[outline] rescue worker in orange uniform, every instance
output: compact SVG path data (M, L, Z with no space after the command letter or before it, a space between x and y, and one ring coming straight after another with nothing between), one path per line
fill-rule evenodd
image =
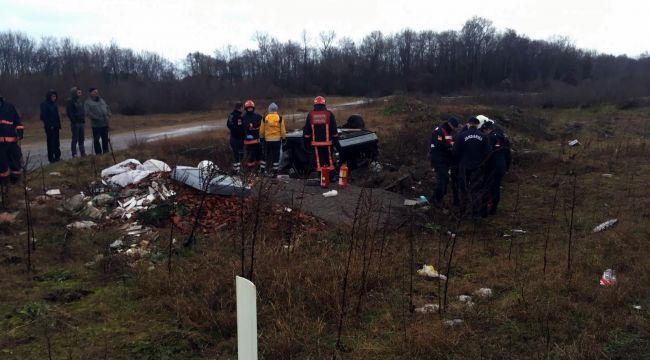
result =
M24 126L22 124L19 113L11 103L6 102L0 92L0 182L5 183L9 179L13 184L19 179L22 172L22 154L20 146L18 142L23 139Z
M337 126L334 114L326 108L326 102L325 98L321 96L317 96L314 100L314 109L308 113L303 130L304 139L306 147L311 146L313 147L315 157L316 169L319 172L324 166L332 170L336 168L332 156L332 149L334 142L338 141L338 133Z
M242 118L245 131L244 144L247 160L247 165L250 170L260 165L260 171L264 171L265 167L265 163L262 156L262 149L260 137L260 129L262 121L262 116L255 112L255 103L251 100L247 100L244 104L245 112Z

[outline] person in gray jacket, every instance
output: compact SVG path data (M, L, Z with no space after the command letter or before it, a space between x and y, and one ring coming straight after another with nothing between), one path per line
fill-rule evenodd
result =
M82 92L77 86L70 89L70 95L67 102L66 109L66 114L71 123L72 140L71 141L71 152L73 159L77 154L77 144L78 146L80 155L85 157L84 135L85 121L84 104L81 98Z
M91 121L95 154L109 153L109 148L108 128L111 115L111 111L104 99L99 96L99 91L95 88L90 88L89 91L90 97L85 101L84 106L85 116L87 116Z

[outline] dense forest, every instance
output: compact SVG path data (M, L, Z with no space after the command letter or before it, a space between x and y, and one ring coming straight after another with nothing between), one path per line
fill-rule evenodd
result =
M175 112L207 109L216 102L246 97L265 98L298 95L329 94L359 96L376 96L402 92L447 95L475 93L557 92L564 98L579 101L625 100L650 95L650 58L645 54L638 58L602 54L577 48L568 39L534 40L512 30L497 31L489 20L475 17L467 21L461 29L441 32L405 30L389 35L376 30L357 43L348 37L338 37L334 31L311 36L305 31L299 41L280 42L267 33L255 33L257 48L240 51L230 46L210 54L190 53L182 62L174 63L155 53L122 48L116 44L83 46L70 39L43 38L38 41L22 33L0 32L0 90L27 114L31 114L48 88L55 88L65 97L70 86L98 87L116 110L124 114Z

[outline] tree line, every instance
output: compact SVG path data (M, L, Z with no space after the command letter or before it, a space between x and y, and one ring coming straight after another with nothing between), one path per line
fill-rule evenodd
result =
M338 38L336 32L323 32L311 38L305 30L300 40L281 42L266 33L255 33L257 48L240 51L230 45L211 54L196 52L188 54L182 62L174 63L155 53L145 51L137 52L114 44L82 46L70 39L44 38L37 41L22 33L0 32L0 81L6 96L28 111L35 106L34 94L44 93L49 88L56 88L61 93L74 85L100 87L115 110L125 114L176 112L207 109L216 102L243 97L278 97L290 95L330 94L356 96L377 96L402 92L448 94L482 91L517 92L537 92L553 89L574 89L574 93L590 93L592 98L644 96L650 94L650 58L646 54L636 59L625 56L615 56L579 49L567 39L535 40L511 30L497 31L491 21L476 16L468 20L461 29L440 32L404 30L390 35L375 30L358 43L347 37Z

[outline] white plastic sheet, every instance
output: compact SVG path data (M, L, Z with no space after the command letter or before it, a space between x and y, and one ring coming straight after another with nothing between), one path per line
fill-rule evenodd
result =
M108 177L126 172L135 168L142 165L138 160L134 159L127 159L117 164L102 170L101 175L102 178Z
M146 161L142 164L143 165L138 167L139 170L142 170L154 172L170 172L171 170L170 166L164 162L156 159L150 159Z
M110 183L118 185L122 187L125 187L129 185L138 183L149 176L153 172L142 170L130 170L114 176L112 176L108 181Z

